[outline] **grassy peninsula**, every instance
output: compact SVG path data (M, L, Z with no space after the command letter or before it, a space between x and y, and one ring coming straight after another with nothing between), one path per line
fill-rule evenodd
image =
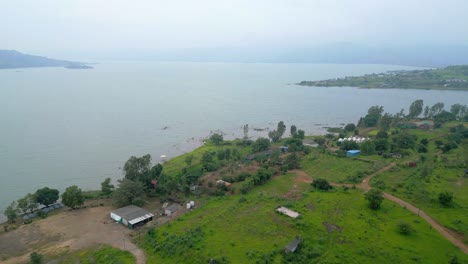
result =
M190 152L153 166L150 155L129 158L123 167L124 179L114 186L107 180L102 183L102 190L85 194L86 202L77 205L62 200L66 206L77 206L74 210L64 208L22 223L20 216L25 200L32 199L30 193L13 205L9 221L0 232L0 239L10 243L0 243L0 260L6 263L26 263L30 252L34 251L46 260L61 263L116 263L117 258L122 263L468 263L468 109L466 105L453 104L448 112L442 103L437 103L424 112L424 101L417 100L411 104L407 115L401 112L395 114L385 113L383 106L372 106L357 124L350 123L322 136L305 136L305 132L292 124L287 130L284 122L279 122L276 129L269 131L268 138L249 139L249 127L244 125L244 138L225 141L222 133L215 133L208 137L204 145ZM110 211L130 203L141 206L155 215L155 219L144 226L131 230L108 219ZM181 209L172 216L161 216L163 203L185 204L195 200L195 208ZM300 214L296 219L275 211L280 207L285 207ZM286 246L297 239L301 242L295 252L287 252ZM349 156L348 150L360 150L360 156ZM39 189L36 195L36 201L39 195L47 190Z
M414 70L408 71L393 71L377 74L368 74L361 76L355 76L325 80L313 81L301 81L298 85L306 86L327 87L349 87L372 88L389 89L393 88L406 89L453 90L459 90L468 91L468 65L460 65L456 66L449 66L445 68L437 69Z

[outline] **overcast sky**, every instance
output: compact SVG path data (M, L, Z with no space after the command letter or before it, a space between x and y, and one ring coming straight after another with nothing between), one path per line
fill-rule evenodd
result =
M464 0L293 0L286 1L274 0L191 0L16 0L0 0L0 49L15 49L20 51L51 56L60 54L93 53L104 51L135 50L161 50L177 48L240 47L247 48L301 48L331 43L344 42L373 45L392 45L449 44L460 45L468 43L468 1Z

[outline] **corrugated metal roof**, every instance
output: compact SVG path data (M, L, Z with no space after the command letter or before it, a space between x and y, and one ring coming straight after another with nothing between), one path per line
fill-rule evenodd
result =
M171 213L175 212L183 207L178 204L172 204L172 205L166 208L165 210L170 211Z
M112 212L112 213L121 217L128 221L132 225L139 222L154 216L154 215L150 213L142 208L133 205L130 205L125 207L116 210Z

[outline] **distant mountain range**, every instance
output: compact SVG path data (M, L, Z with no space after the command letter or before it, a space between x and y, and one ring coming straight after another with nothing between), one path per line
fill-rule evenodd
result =
M46 57L30 55L24 54L14 50L0 50L0 69L22 68L43 67L63 67L71 69L88 69L93 67L86 65L86 63L70 61L62 60L51 59Z
M259 48L233 47L194 48L159 50L131 50L107 51L94 55L106 59L164 61L221 62L262 63L321 63L344 64L383 64L428 67L445 67L451 65L459 65L468 64L468 45L415 45L411 46L377 45L366 45L351 43L334 43L325 45L318 45L300 48L284 47L263 47Z

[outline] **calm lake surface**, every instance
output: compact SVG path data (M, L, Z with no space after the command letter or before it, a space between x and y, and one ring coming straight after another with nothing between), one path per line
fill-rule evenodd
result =
M413 68L400 66L382 65L281 64L201 63L125 62L109 62L96 65L93 70L70 70L62 68L47 68L0 70L0 212L12 201L45 186L62 190L71 185L77 185L85 190L100 188L100 183L107 177L117 180L122 177L121 167L130 156L151 154L155 163L163 153L170 158L191 150L200 145L200 141L212 131L219 129L225 133L227 138L241 137L243 124L249 124L252 138L258 136L251 128L273 128L281 119L288 127L293 123L309 135L323 132L322 126L336 126L343 123L355 122L373 105L383 105L388 112L395 113L417 99L423 99L426 105L441 101L448 106L455 103L468 103L468 92L454 91L357 89L353 88L321 88L290 85L303 80L315 80Z

